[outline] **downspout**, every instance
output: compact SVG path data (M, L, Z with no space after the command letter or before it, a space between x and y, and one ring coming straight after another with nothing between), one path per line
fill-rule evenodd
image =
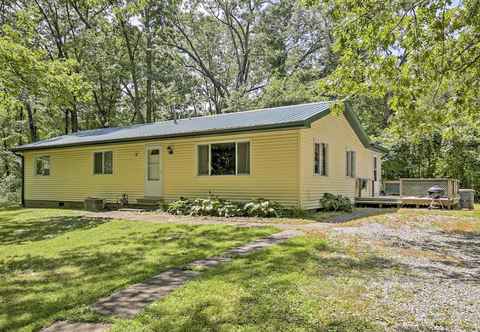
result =
M25 165L24 158L23 154L19 154L19 153L14 152L12 153L21 159L21 166L22 172L21 170L22 176L22 184L21 199L21 203L22 207L25 207Z

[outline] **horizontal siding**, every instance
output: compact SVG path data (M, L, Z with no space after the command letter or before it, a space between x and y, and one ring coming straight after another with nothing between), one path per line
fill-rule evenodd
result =
M345 176L346 162L345 152L350 149L356 151L357 160L356 165L357 177L371 179L373 178L373 156L376 154L381 165L381 155L365 148L343 115L329 114L329 115L313 123L311 128L301 130L300 136L301 144L301 167L300 174L301 182L300 197L302 207L308 209L318 208L320 199L324 193L328 193L339 194L353 199L355 195L355 179L350 178ZM322 176L314 175L314 143L315 138L320 142L328 144L328 176ZM368 195L368 191L364 191L361 195ZM379 167L379 178L381 173Z
M107 198L124 193L128 194L130 199L135 199L143 197L144 183L144 144L130 144L126 145L119 145L95 147L50 150L36 153L29 152L25 154L25 163L26 200L80 201L90 196ZM113 151L113 175L93 175L93 152L104 150ZM51 164L51 176L34 176L34 160L36 156L49 155Z
M164 171L165 177L164 185L165 199L172 200L183 196L190 197L206 197L211 194L230 200L242 201L254 198L263 198L275 200L286 205L298 205L298 185L297 162L299 157L298 146L298 131L292 130L251 136L247 135L238 135L215 138L172 142L174 149L174 154L165 156L165 167ZM197 176L196 157L196 145L202 143L249 139L251 146L251 174L236 176Z
M299 201L299 182L298 171L299 149L299 130L284 130L260 133L215 136L184 139L155 140L137 143L92 146L88 147L56 149L25 153L26 173L26 200L71 201L82 201L89 196L109 198L114 194L119 196L123 193L128 194L131 202L144 197L145 158L144 153L146 144L160 144L162 149L163 183L162 193L166 200L172 200L181 197L206 197L211 194L224 198L241 201L259 197L275 200L286 205L297 206ZM251 175L231 176L197 176L196 155L196 144L248 139L251 143ZM113 151L114 165L114 175L93 175L93 151ZM35 156L49 155L51 160L51 175L44 177L34 175L33 163ZM173 154L166 153L167 145L173 148Z

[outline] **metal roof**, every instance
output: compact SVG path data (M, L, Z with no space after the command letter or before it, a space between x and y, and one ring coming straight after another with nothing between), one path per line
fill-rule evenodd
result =
M82 131L15 147L12 151L22 151L53 148L121 142L141 140L212 134L293 127L308 127L310 123L328 114L330 110L331 102L317 102L312 103L261 109L256 110L199 117L159 122L148 124L134 125L126 127L106 128ZM362 141L365 145L366 135L362 135Z

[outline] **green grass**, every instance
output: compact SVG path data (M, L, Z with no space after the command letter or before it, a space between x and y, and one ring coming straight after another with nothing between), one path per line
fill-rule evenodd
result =
M390 262L382 257L364 253L360 254L351 252L345 248L332 244L317 236L301 237L234 261L207 272L200 278L189 283L166 298L153 304L133 320L116 321L113 331L283 331L323 331L327 332L382 331L391 319L384 309L376 307L375 298L365 296L370 279L392 268Z
M87 308L98 299L111 293L115 290L146 279L164 270L183 265L195 259L216 255L229 248L275 232L274 228L237 228L217 225L199 226L169 225L141 222L101 220L82 217L78 213L65 210L53 210L5 209L0 211L0 331L32 331L48 325L56 319L91 320L100 319Z

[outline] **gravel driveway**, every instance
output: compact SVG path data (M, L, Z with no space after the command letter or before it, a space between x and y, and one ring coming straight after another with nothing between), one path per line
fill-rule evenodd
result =
M344 240L353 236L361 239L364 244L382 252L390 261L396 272L391 271L383 278L374 278L368 287L378 295L378 301L382 304L398 310L403 319L394 323L394 331L480 331L480 234L447 233L438 227L438 223L453 223L465 218L459 217L432 215L407 216L395 213L367 219L356 225L332 228L337 238ZM472 221L480 223L480 220Z

